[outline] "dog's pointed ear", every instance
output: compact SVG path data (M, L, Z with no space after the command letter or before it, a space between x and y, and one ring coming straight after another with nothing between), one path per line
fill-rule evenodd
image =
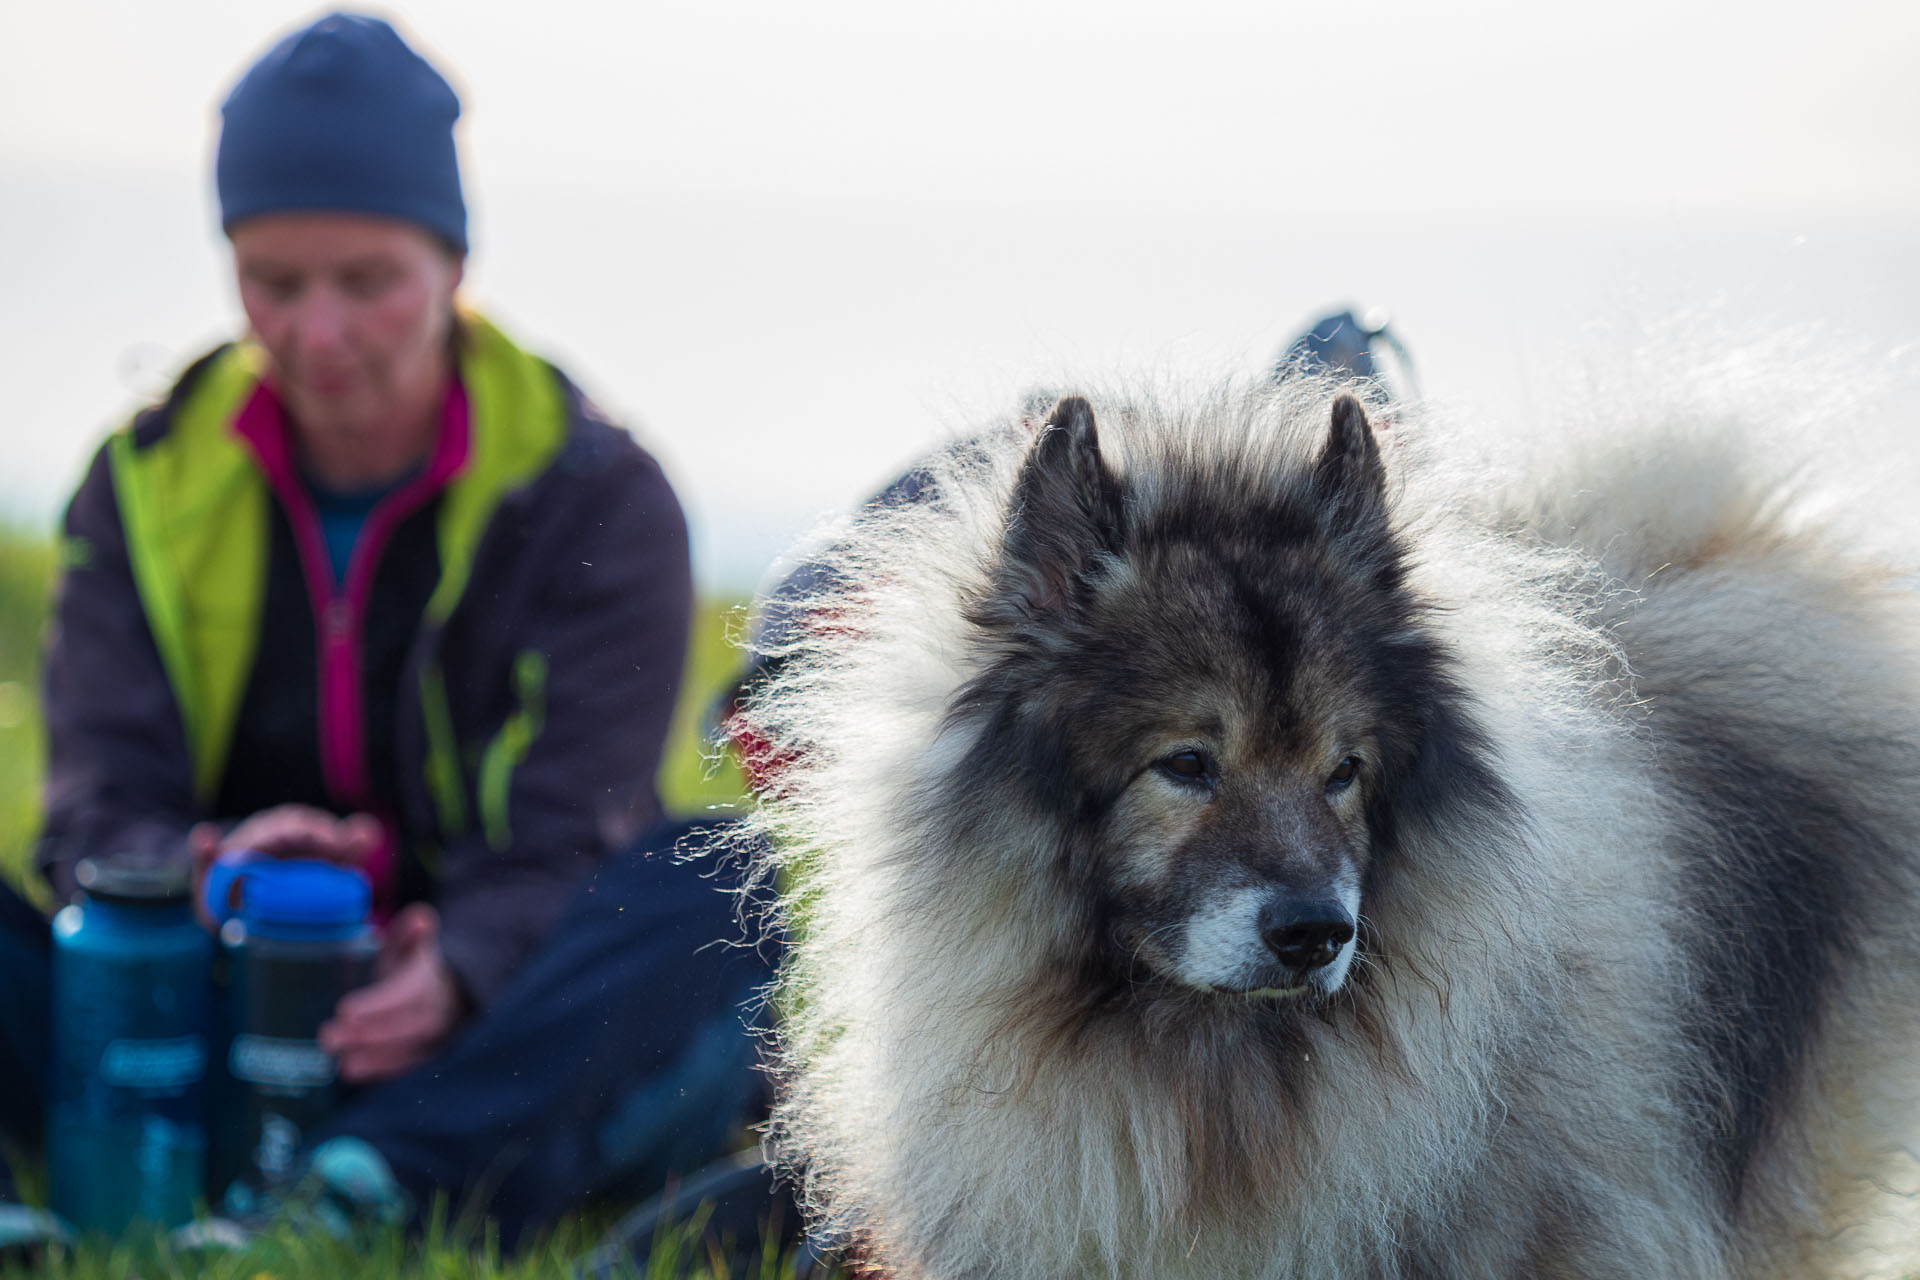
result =
M1328 437L1315 463L1313 473L1313 489L1323 517L1330 527L1350 529L1384 523L1386 508L1385 474L1376 437L1358 400L1351 395L1342 393L1333 404Z
M1117 541L1121 509L1121 486L1102 458L1093 409L1085 398L1071 395L1057 402L1022 463L1002 541L1000 587L1031 611L1051 612L1060 608L1071 595L1074 580L1100 552L1112 549Z

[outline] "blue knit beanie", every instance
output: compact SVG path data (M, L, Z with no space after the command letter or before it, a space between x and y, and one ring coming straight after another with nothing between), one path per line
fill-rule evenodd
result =
M247 71L225 102L216 163L216 183L224 228L267 213L329 211L383 215L416 224L466 251L466 220L452 132L461 107L449 83L381 19L333 12L281 41Z

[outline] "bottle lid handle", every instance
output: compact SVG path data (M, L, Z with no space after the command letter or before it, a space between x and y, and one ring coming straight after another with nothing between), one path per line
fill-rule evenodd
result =
M234 850L222 854L211 865L202 886L202 904L216 926L223 925L237 916L241 908L243 883L250 864L263 856L252 850Z

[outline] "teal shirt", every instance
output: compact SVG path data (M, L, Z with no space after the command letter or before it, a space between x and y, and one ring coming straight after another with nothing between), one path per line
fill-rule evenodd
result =
M347 493L331 490L308 476L301 477L313 501L324 539L335 586L344 585L351 554L368 517L381 500L412 478L410 474L373 489Z

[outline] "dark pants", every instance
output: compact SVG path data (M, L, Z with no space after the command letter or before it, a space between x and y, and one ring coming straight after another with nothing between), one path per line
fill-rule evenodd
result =
M611 856L575 899L540 949L488 1007L434 1059L400 1078L368 1089L345 1105L314 1140L343 1135L364 1139L382 1154L422 1208L443 1192L453 1212L482 1210L496 1219L506 1243L594 1194L642 1195L724 1153L760 1099L751 1020L758 991L771 977L771 955L743 946L726 877L708 858L685 862L672 855L677 842L692 848L711 827L686 824L658 830L631 851ZM46 926L30 908L0 914L0 1073L0 1101L8 1135L37 1136L46 1057ZM13 963L28 954L39 956L28 980ZM16 1066L3 1049L18 1044L24 1057Z
M48 923L37 910L0 883L0 1165L7 1147L26 1153L38 1148L42 1131L50 1053L51 936ZM8 1180L0 1168L0 1187Z

